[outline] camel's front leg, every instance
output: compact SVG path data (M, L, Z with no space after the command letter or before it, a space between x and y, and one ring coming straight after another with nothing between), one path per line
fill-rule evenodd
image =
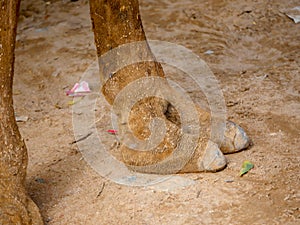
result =
M151 51L147 43L139 12L138 0L90 0L91 15L93 26L97 51L100 59L100 74L103 85L102 92L110 104L116 104L114 100L118 101L117 113L119 120L119 129L126 132L130 129L133 135L125 136L121 145L121 149L124 161L128 167L139 172L159 173L213 171L220 170L226 166L226 160L224 156L217 145L209 140L209 134L210 114L198 108L190 122L199 123L201 136L194 140L192 136L186 135L178 118L181 112L166 100L165 96L159 93L168 93L169 87L166 81L162 67L159 63L155 61ZM147 80L159 80L157 86L149 82L157 97L150 95L135 102L129 114L127 111L125 102L131 99L138 99L136 88L141 89L141 88L147 89ZM160 129L156 129L156 133L152 134L150 128L155 118L165 125ZM176 154L169 162L169 164L159 165L160 162L171 157L175 150L181 147L181 152ZM129 64L123 63L129 58L141 59L139 63ZM119 97L120 92L123 92L127 90L128 99ZM111 59L102 60L108 53L113 51ZM125 52L120 46L131 43ZM154 142L160 140L161 142L156 145L152 145L149 140ZM182 147L183 146L190 146L196 150L191 153L189 147ZM142 59L154 59L151 62L142 60ZM132 140L128 141L126 137L132 138L136 143ZM231 152L239 149L230 149ZM232 141L229 136L228 143ZM114 68L122 68L115 71ZM160 139L161 134L165 135ZM246 142L242 148L246 147ZM190 154L190 158L185 157ZM118 57L122 55L126 57ZM128 91L132 85L132 89Z

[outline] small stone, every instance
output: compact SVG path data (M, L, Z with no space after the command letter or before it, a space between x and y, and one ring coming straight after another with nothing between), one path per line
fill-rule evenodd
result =
M27 122L29 118L28 116L16 116L16 122Z
M214 51L212 50L206 50L208 51L204 52L204 54L210 55L214 53Z
M224 182L229 183L231 183L235 181L232 179L225 179Z
M35 181L42 184L45 183L46 183L44 179L42 178L36 178Z

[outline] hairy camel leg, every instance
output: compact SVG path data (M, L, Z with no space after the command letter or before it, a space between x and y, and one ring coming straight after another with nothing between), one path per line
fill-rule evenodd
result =
M137 46L137 55L153 57L151 51L148 47L140 16L138 0L90 0L90 8L96 46L99 58L112 49L122 45L135 42L144 41L146 45ZM140 101L132 108L128 125L136 137L145 140L150 136L149 123L154 117L158 117L164 120L167 132L162 142L155 149L148 151L138 152L122 144L121 149L125 163L132 168L139 171L139 166L145 166L157 163L169 156L180 142L182 137L182 133L177 121L173 121L172 116L168 116L169 112L172 107L168 102L160 98L154 97L150 97ZM122 89L132 82L140 78L154 76L164 78L164 73L160 64L154 61L150 62L142 62L127 66L112 74L108 77L107 71L110 66L109 64L100 64L100 75L101 79L104 83L102 91L109 103L112 105L116 97ZM216 171L225 167L226 161L224 156L217 146L213 144L209 144L209 149L205 151L209 138L209 114L199 108L199 120L194 122L200 123L202 136L198 141L198 146L192 158L189 162L182 170L182 172ZM119 115L119 126L122 127L122 111ZM127 57L137 57L130 51L128 51ZM141 171L139 172L155 172L154 171ZM177 111L174 109L176 118ZM168 170L162 171L168 173Z
M27 163L27 152L25 144L21 137L15 120L13 104L12 91L14 68L14 53L18 11L20 2L19 0L1 0L0 5L0 94L1 98L0 105L0 224L26 224L43 224L38 208L28 196L24 187Z

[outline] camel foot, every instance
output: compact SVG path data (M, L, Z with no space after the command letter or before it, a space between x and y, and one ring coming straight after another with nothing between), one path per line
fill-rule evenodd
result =
M220 147L221 151L225 154L234 153L242 150L247 148L250 144L250 140L245 131L238 125L233 122L227 120L225 133L224 135L224 139Z

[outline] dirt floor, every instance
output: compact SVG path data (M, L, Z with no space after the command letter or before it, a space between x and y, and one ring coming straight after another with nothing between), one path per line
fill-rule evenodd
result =
M259 1L217 0L208 1L200 0L140 0L140 6L145 30L149 39L166 41L185 46L206 61L219 81L226 101L228 117L245 128L253 143L252 147L245 151L227 156L229 163L226 169L217 173L184 174L180 176L192 181L191 185L179 188L134 187L117 184L101 176L91 168L83 158L74 141L72 121L72 107L68 102L73 100L64 93L79 81L90 65L97 61L90 21L88 1L84 0L73 2L66 0L23 0L21 7L17 41L14 92L14 101L17 116L28 116L28 121L18 123L29 150L29 163L27 185L30 194L39 207L46 224L211 224L300 224L300 177L299 173L300 159L300 26L286 16L285 11L299 5L299 1L263 0ZM243 177L238 176L243 160L250 160L256 167ZM104 131L111 128L108 120L108 124L102 127ZM191 90L190 95L196 96Z

